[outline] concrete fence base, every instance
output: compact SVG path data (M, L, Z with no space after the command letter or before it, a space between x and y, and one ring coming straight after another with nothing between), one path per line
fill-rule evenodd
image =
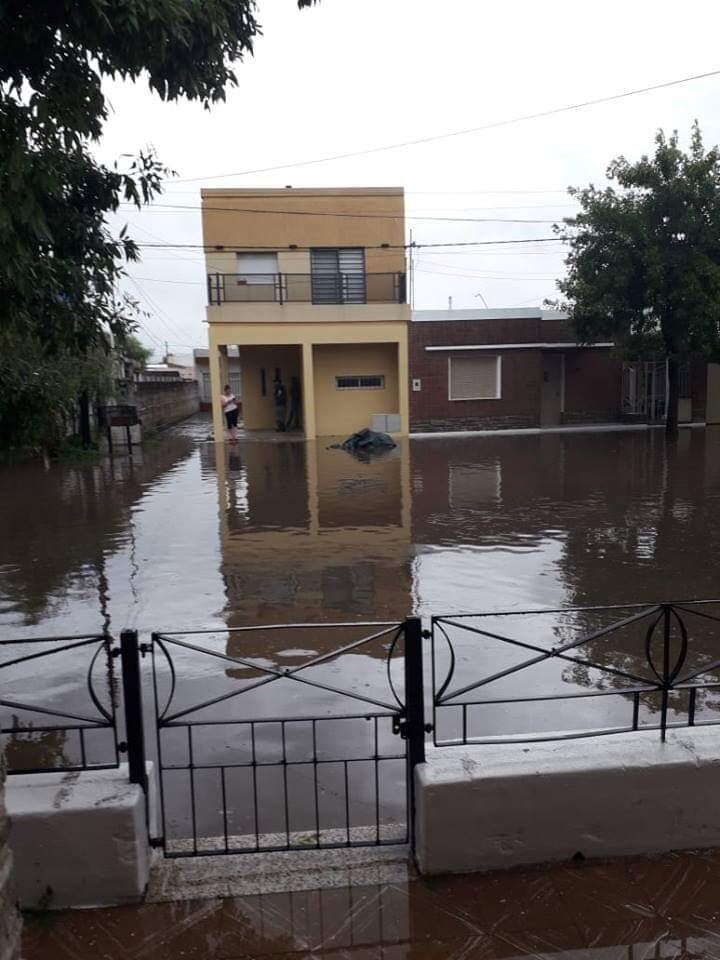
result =
M426 763L416 768L416 854L420 871L428 874L483 871L569 859L579 854L587 858L654 853L720 846L720 812L715 801L720 791L720 732L716 726L668 732L668 742L662 745L658 731L550 743L428 748Z
M16 888L21 908L34 910L109 905L138 902L143 898L149 877L150 863L145 794L139 786L128 783L128 772L125 766L112 770L14 775L6 781L6 801L10 824L9 843L14 855ZM154 805L153 789L148 800Z
M20 943L21 927L20 916L16 908L16 892L13 871L13 858L8 842L8 823L6 815L4 797L4 771L2 767L2 759L0 755L0 960L17 960L20 956Z

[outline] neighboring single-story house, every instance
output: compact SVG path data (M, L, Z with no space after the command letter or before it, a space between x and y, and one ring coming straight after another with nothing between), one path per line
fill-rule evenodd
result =
M209 363L209 349L195 348L193 352L194 376L199 386L201 410L210 410L212 405ZM229 384L233 393L240 401L242 396L239 352L237 346L228 346L227 351Z
M171 374L175 374L183 380L190 380L195 379L193 359L190 355L181 355L167 354L162 361L147 363L144 368L148 373Z
M413 311L410 327L410 431L421 432L549 427L566 424L607 423L626 421L656 422L664 418L667 386L665 363L627 363L615 355L611 341L582 346L577 344L566 314L555 310L511 308L503 309ZM705 422L706 412L720 421L720 379L710 365L695 359L681 368L681 395L679 413L680 422Z

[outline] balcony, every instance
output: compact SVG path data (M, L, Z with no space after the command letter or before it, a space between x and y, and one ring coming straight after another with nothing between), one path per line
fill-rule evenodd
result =
M401 304L406 302L406 285L404 272L390 273L357 273L297 274L293 273L261 274L231 274L211 273L207 277L209 303L213 305L228 303L307 303L323 305L389 303Z

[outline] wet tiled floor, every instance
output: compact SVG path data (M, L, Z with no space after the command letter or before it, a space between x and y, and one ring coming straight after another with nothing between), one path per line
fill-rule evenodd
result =
M70 912L25 917L24 960L169 960L173 958L219 960L260 958L338 960L407 960L467 960L564 955L583 960L720 957L720 852L553 867L495 874L420 879L404 883L342 888Z

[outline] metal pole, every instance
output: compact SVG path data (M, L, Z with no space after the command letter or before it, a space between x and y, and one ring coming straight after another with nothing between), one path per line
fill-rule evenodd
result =
M142 700L142 691L138 639L137 630L122 630L120 637L123 690L126 730L126 741L130 783L139 784L147 793L147 783Z
M666 738L668 707L668 687L670 671L670 645L671 639L670 630L671 626L670 619L670 609L668 605L663 605L663 682L661 702L661 740L664 744Z
M405 728L404 733L407 743L408 811L408 830L410 846L414 850L415 790L414 775L416 766L425 762L425 733L422 630L420 618L413 617L405 619L404 626L405 652L404 663L405 685Z

